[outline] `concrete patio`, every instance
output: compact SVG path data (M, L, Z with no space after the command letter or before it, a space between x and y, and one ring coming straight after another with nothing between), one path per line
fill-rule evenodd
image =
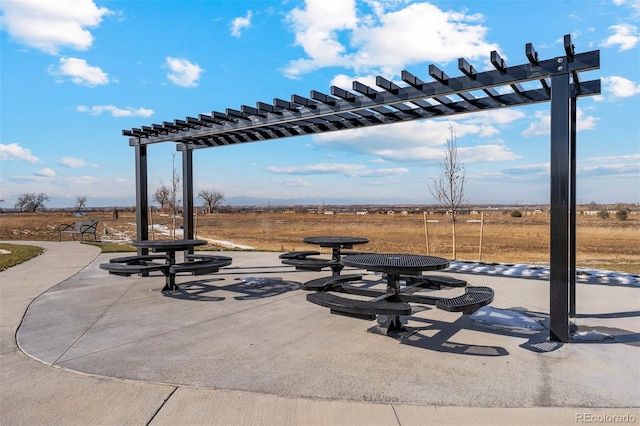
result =
M298 272L280 263L277 252L224 252L234 263L213 275L178 277L178 284L190 283L183 291L164 294L157 291L164 283L163 275L121 277L108 274L97 266L115 256L78 242L29 242L48 249L43 255L0 273L0 422L4 425L32 424L341 425L501 424L556 424L636 422L640 421L640 287L579 282L577 289L577 330L590 332L594 339L563 344L548 341L549 281L473 274L451 274L477 285L487 285L497 293L491 308L472 317L438 310L432 306L416 307L407 324L416 331L409 338L398 340L370 332L377 322L329 314L328 309L307 302L299 284L324 273ZM528 321L532 327L514 327L508 316Z

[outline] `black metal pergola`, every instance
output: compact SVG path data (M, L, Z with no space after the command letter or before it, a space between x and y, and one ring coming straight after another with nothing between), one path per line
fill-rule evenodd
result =
M376 89L354 80L350 91L332 85L329 95L311 89L309 97L293 94L290 101L275 98L271 104L258 102L255 107L243 105L238 109L227 108L224 113L219 111L123 131L123 135L129 137L129 144L135 148L137 237L141 240L148 240L148 211L147 146L158 143L173 142L182 154L183 192L183 226L185 238L194 238L193 150L269 140L433 118L547 102L551 103L550 196L551 219L550 228L550 336L554 341L569 342L571 317L575 317L576 127L576 98L600 94L600 80L580 81L580 73L600 68L600 54L599 50L576 54L569 35L564 35L564 55L541 61L532 44L526 44L525 51L528 63L509 67L496 51L491 52L490 58L495 70L479 72L462 57L457 62L462 75L451 77L434 65L429 65L429 74L432 80L427 82L407 71L402 72L403 86L379 76L376 80ZM525 89L522 84L531 82L533 87Z

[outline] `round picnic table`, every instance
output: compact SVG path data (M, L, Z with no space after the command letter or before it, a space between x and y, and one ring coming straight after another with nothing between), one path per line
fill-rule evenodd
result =
M400 302L400 275L420 275L424 271L432 271L444 269L450 266L449 260L435 256L431 256L408 254L385 254L372 253L368 254L361 254L347 255L340 260L343 265L378 272L383 272L386 276L386 282L387 286L385 300L392 302ZM388 327L388 332L392 333L406 331L401 323L399 316L393 316L389 318Z
M355 245L368 243L369 242L368 238L347 236L317 236L313 237L307 237L302 240L305 243L318 245L322 247L332 248L332 260L340 261L341 257L341 249L345 248L350 249Z
M141 240L131 242L132 246L139 248L146 248L158 253L163 252L165 253L165 262L169 265L173 266L176 262L176 252L189 250L196 246L207 245L207 240L185 239L180 240ZM166 282L163 291L175 290L179 289L175 283L175 273L168 273L166 277Z

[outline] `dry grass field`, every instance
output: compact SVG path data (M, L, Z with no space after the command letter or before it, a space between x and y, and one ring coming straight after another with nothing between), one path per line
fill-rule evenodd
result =
M354 249L378 252L426 253L425 223L422 215L329 215L273 213L200 214L195 222L198 237L231 242L261 250L289 251L314 248L301 242L303 237L322 235L348 235L368 237L371 243ZM549 263L549 219L547 215L513 218L508 215L485 215L481 259L479 251L480 223L466 221L480 218L466 215L457 225L457 260L509 263ZM579 216L577 226L577 267L588 267L640 274L640 218L632 217L624 221L613 218L603 220L596 217ZM73 222L72 213L48 212L32 214L0 214L0 240L57 240L57 224ZM86 218L99 220L99 234L104 237L106 228L110 239L116 239L121 233L135 240L135 213L122 212L116 221L110 211L87 213ZM428 224L429 254L452 258L451 241L451 225L446 216L430 216L429 220L439 220ZM166 215L154 214L152 220L154 225L172 226L172 220ZM154 238L169 238L154 232Z

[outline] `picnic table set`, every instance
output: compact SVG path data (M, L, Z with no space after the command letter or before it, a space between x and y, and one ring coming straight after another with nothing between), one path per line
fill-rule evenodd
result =
M440 257L411 254L385 253L373 253L353 251L354 246L361 246L369 242L368 238L347 236L315 236L302 239L305 243L331 249L330 259L317 250L297 251L280 254L281 262L298 270L319 272L329 268L332 273L302 283L302 289L310 292L306 297L309 302L329 308L331 313L374 321L379 316L386 316L381 327L387 335L400 337L409 331L403 324L412 313L411 303L434 306L445 311L471 314L494 300L494 292L490 287L469 286L466 281L444 275L431 275L422 273L444 270L450 266L449 260ZM135 274L145 276L157 270L165 276L165 284L161 292L173 292L181 290L175 280L177 274L186 273L194 275L211 274L232 263L232 259L226 256L193 254L194 247L208 244L203 239L133 241L133 247L154 253L113 258L99 266L111 274L129 276ZM436 294L439 290L452 290L459 295L452 297L446 297ZM183 262L177 262L176 257L177 252L184 252ZM345 267L348 267L356 273L342 274ZM374 274L364 278L363 270Z
M321 253L310 251L284 253L281 257L284 264L292 265L301 270L317 270L328 267L333 271L332 275L314 279L303 284L302 289L314 292L307 295L307 301L329 308L331 313L372 320L379 315L388 316L383 328L388 335L398 336L409 331L402 323L402 317L411 315L412 311L410 303L433 305L442 310L470 314L493 301L494 293L490 287L468 286L466 281L446 276L422 275L426 271L434 271L446 269L450 265L448 260L440 257L410 254L384 253L341 253L341 248L352 248L354 244L365 244L369 241L362 237L306 237L303 242L332 248L332 256L330 260L312 257ZM382 274L383 289L373 288L381 280L363 280L363 274L340 275L345 266ZM451 298L432 295L433 291L463 287L464 293ZM361 296L370 298L365 300Z

